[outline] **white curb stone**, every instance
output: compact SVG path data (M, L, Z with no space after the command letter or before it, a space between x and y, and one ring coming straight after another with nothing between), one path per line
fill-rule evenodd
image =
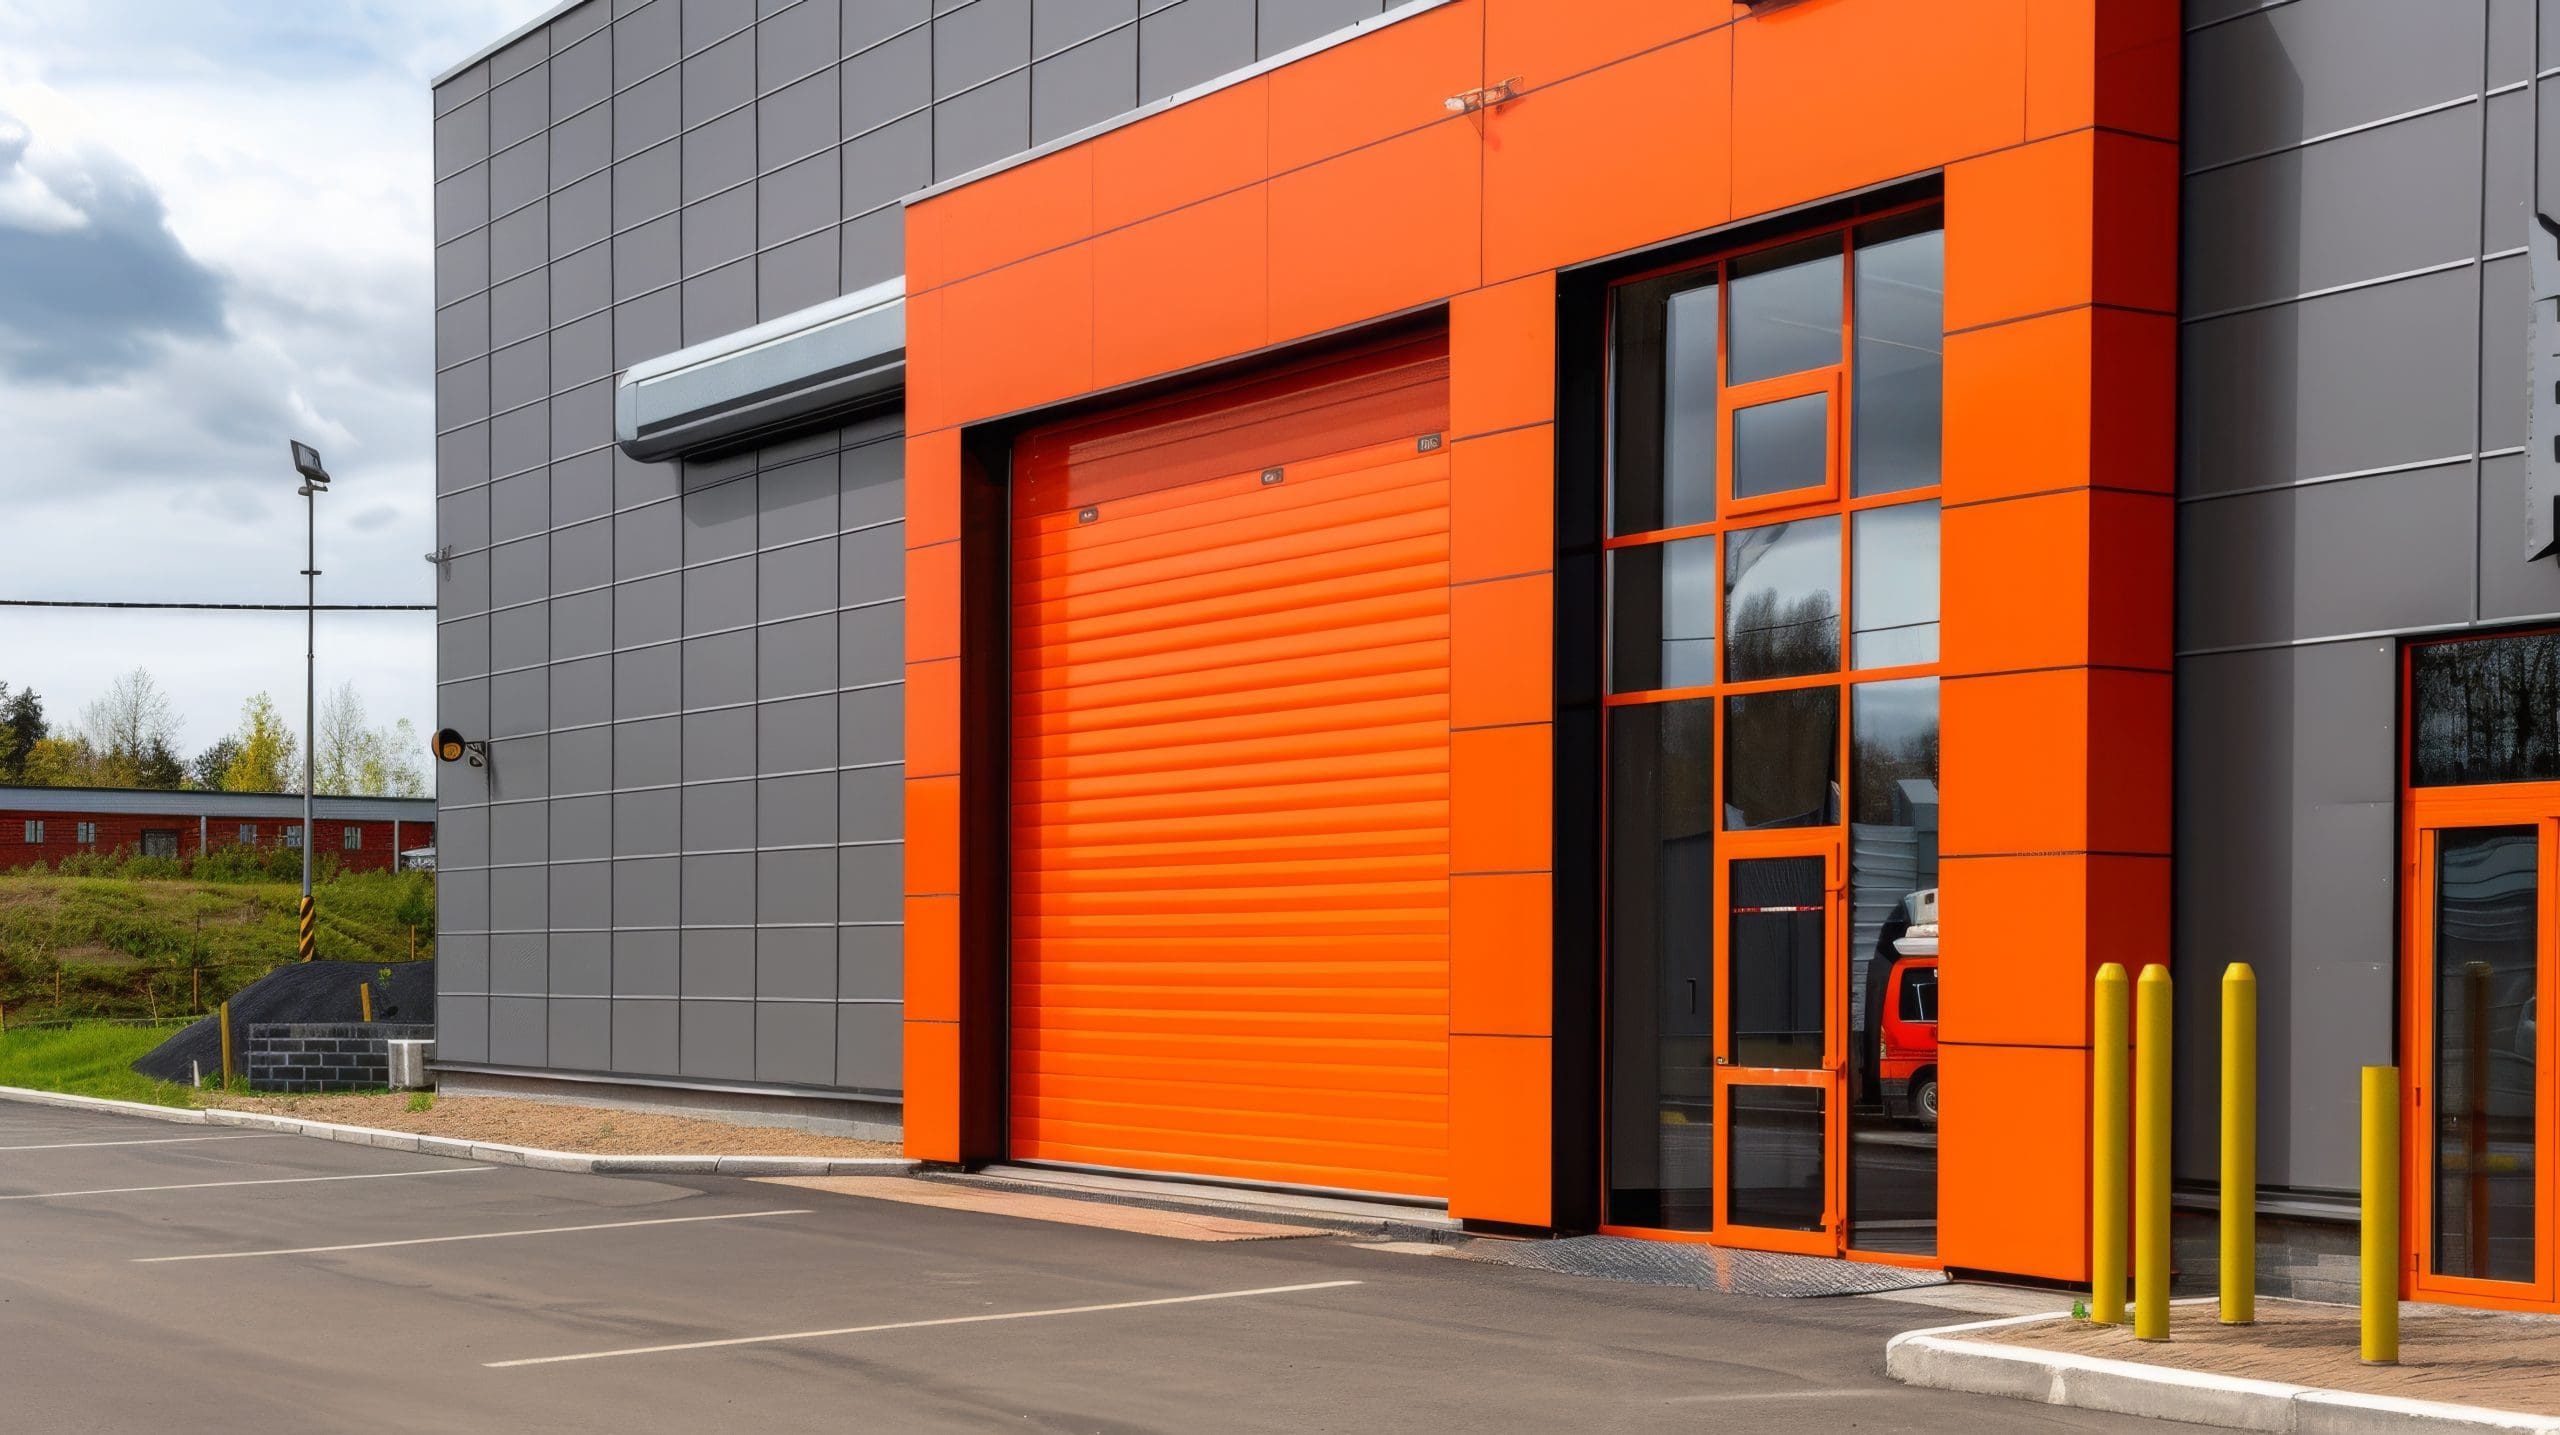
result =
M2065 1315L2021 1317L1916 1331L1894 1337L1887 1346L1887 1373L1911 1385L2281 1435L2560 1435L2560 1418L2317 1388L1963 1338L1998 1327L2066 1319Z
M895 1175L915 1171L920 1163L902 1158L855 1158L687 1155L595 1155L391 1131L230 1109L187 1109L0 1086L0 1101L137 1116L174 1123L242 1127L405 1152L556 1172L677 1175Z
M2311 1390L2296 1398L2297 1435L2431 1435L2435 1432L2518 1432L2522 1435L2547 1435L2560 1429L2560 1420L2414 1399Z

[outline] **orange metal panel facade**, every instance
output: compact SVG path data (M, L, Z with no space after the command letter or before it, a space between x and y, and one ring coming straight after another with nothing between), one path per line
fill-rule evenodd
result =
M2086 1274L2078 1211L2087 1163L2081 975L2094 960L2165 960L2169 722L2166 642L2174 366L2176 7L2170 0L1799 0L1781 5L1456 0L1325 53L910 206L910 492L945 513L966 461L951 435L1128 384L1425 308L1447 307L1453 396L1442 560L1448 585L1544 583L1553 569L1558 271L1899 179L1941 177L1946 227L1944 838L1951 939L1984 951L1983 976L1948 975L1951 1108L1943 1126L1941 1258L1950 1265L2069 1279ZM1548 909L1551 645L1469 640L1471 622L1506 622L1533 588L1447 597L1446 841L1440 914L1464 931ZM1444 1056L1437 1062L1447 1150L1407 1159L1413 1178L1436 1172L1456 1216L1543 1227L1567 1183L1599 1181L1555 1162L1556 1137L1600 1114L1553 1107L1555 1033L1505 989L1534 958L1512 940L1460 941L1445 950ZM908 1143L926 1159L995 1159L958 1029L986 1016L910 1009ZM963 521L910 528L910 662L958 657L968 625L962 549L1002 539ZM910 773L910 895L956 895L969 835L948 776ZM961 687L925 680L908 684L910 742L963 725ZM1289 1142L1238 1108L1217 1127L1227 1161L1286 1165ZM969 938L947 922L908 935L911 970L961 964ZM1465 84L1510 80L1518 97L1465 115L1441 103ZM2019 1220L2025 1202L2062 1203L2047 1219ZM1375 800L1412 777L1377 775Z

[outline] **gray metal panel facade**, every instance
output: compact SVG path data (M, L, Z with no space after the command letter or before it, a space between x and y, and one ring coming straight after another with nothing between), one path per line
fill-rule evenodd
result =
M620 369L900 275L903 196L1381 13L1375 0L587 0L452 75L435 89L435 241L439 584L439 721L491 741L490 766L442 772L439 1056L460 1063L887 1092L899 1087L903 620L902 447L894 419L798 437L711 463L641 464L612 449L612 376Z
M2179 570L2175 961L2180 984L2180 1175L2206 1179L2215 1163L2217 981L2228 961L2253 962L2262 984L2262 1179L2273 1185L2345 1191L2357 1185L2356 1068L2395 1060L2398 653L2402 637L2560 615L2560 564L2523 561L2526 253L2533 115L2534 67L2560 61L2560 4L2530 0L2247 0L2189 0L2187 7Z

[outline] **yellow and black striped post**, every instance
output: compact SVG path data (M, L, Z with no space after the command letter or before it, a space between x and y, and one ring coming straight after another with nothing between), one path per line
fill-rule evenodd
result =
M315 905L312 897L306 893L299 899L298 912L298 957L301 962L311 962L315 955Z

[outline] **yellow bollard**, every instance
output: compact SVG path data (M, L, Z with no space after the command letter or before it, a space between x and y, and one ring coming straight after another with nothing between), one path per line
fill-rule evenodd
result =
M360 984L360 1021L368 1024L373 1021L372 1002L370 983Z
M2119 1326L2125 1322L2129 1179L2126 1167L2129 1153L2129 981L2122 965L2110 962L2101 966L2096 977L2092 1035L2092 1114L2091 1321Z
M2220 1320L2225 1325L2254 1324L2256 1237L2256 1057L2257 991L2253 969L2245 962L2228 966L2222 985L2223 1048L2222 1067L2220 1231Z
M2147 966L2138 981L2135 1069L2134 1245L2135 1335L2146 1342L2169 1339L2169 1288L2171 1269L2169 1184L2171 1095L2172 981L2165 965Z
M219 1018L221 1057L221 1075L226 1090L231 1082L233 1071L233 1040L228 1001L220 1005Z
M2400 1147L2400 1093L2397 1067L2366 1066L2362 1078L2363 1117L2361 1219L2361 1358L2365 1364L2397 1364L2399 1353Z

